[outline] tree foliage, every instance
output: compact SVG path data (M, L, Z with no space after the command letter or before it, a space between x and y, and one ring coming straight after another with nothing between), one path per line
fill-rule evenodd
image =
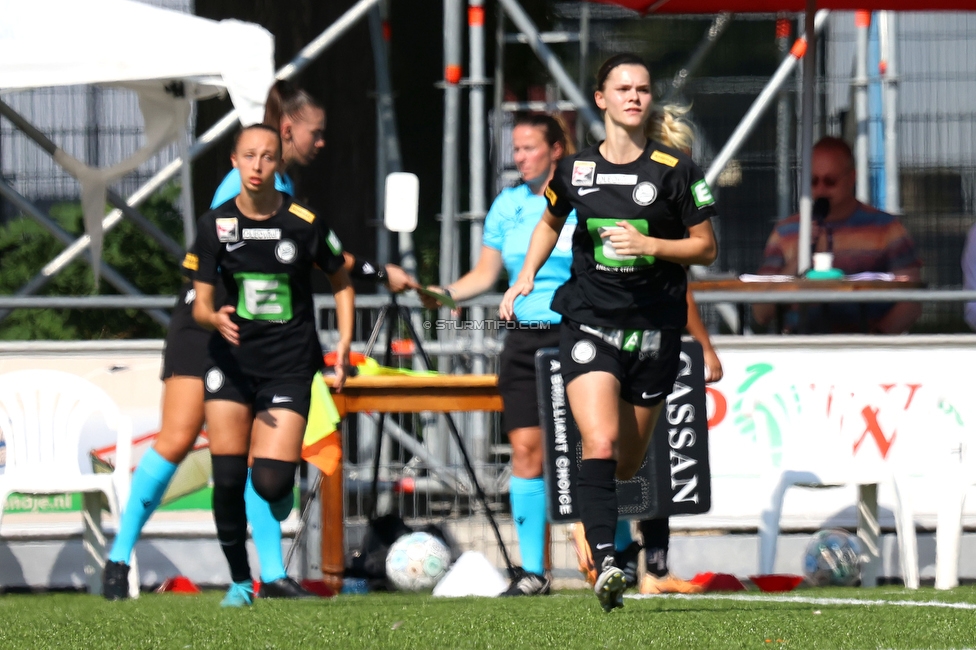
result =
M18 309L0 323L0 340L83 340L129 338L158 338L164 335L164 328L139 310L52 309ZM179 263L128 220L124 219L104 237L103 263L111 266L146 295L174 295L180 286ZM0 294L12 295L40 272L41 268L63 250L64 246L38 223L26 216L10 220L0 228ZM140 211L176 241L182 240L182 218L175 206L179 196L179 186L171 185L151 198ZM61 296L83 296L92 294L94 276L88 263L79 259L73 262L53 278L38 295ZM75 202L53 205L49 214L64 230L77 236L83 235L81 206ZM119 294L117 290L102 277L98 293L104 295Z

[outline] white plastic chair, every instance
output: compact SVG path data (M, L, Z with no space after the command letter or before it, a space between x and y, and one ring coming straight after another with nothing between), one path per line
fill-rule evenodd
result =
M759 530L759 574L769 574L774 572L783 503L786 492L791 487L830 488L858 485L858 534L865 546L869 561L862 567L862 586L875 586L880 559L879 542L880 528L877 518L877 483L889 483L894 487L896 528L902 576L906 587L916 590L919 585L918 554L912 507L903 483L898 460L892 458L878 462L854 457L853 444L864 427L861 411L865 406L879 407L878 417L887 422L894 422L898 417L884 392L860 389L855 399L850 391L838 388L808 386L796 390L795 407L784 409L780 400L780 418L783 427L792 429L781 433L791 439L785 443L780 471L771 477L769 504L761 515Z
M968 406L972 399L970 395L960 394L950 397L946 391L939 391L937 402L932 410L933 416L927 423L929 430L939 435L941 440L938 446L943 455L940 465L941 488L937 517L936 542L936 566L935 589L954 589L959 583L958 572L962 526L962 516L966 493L969 487L976 484L976 457L971 452L975 430L972 409Z
M0 430L6 443L6 468L0 479L0 523L8 495L15 492L28 494L83 493L83 543L87 558L85 570L90 593L100 594L106 551L106 540L101 527L101 493L106 496L112 515L118 522L129 495L131 464L131 424L104 390L77 376L56 370L26 370L0 375ZM83 473L80 461L80 437L86 425L93 422L116 433L117 445L115 469L111 474ZM137 565L133 554L129 581L131 597L138 597L139 582Z

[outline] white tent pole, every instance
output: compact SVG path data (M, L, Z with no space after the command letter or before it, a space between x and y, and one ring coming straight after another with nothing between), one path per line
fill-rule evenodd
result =
M898 108L897 46L897 12L883 11L880 15L879 31L881 40L881 70L884 86L885 169L886 187L885 211L892 214L901 214L897 124Z
M869 34L871 15L869 11L855 11L856 37L856 69L854 82L855 88L855 107L856 129L855 152L856 184L856 196L859 201L866 203L870 202L870 181L868 153L869 141L868 84L868 66Z
M810 45L804 45L803 35L794 45L788 57L784 59L770 80L753 103L720 152L713 160L706 173L706 180L709 185L714 185L721 172L732 158L739 150L769 106L773 103L780 88L790 77L803 53L810 51ZM817 12L814 30L808 29L808 33L822 30L829 12L825 10Z
M373 6L378 4L380 0L361 0L348 10L305 47L287 64L276 73L276 79L289 79L295 76L309 65L326 49L330 46L368 12Z
M570 101L575 105L580 114L588 124L591 135L598 140L602 140L606 137L603 122L591 106L589 101L575 84L565 70L557 57L541 39L537 28L516 0L498 0L500 6L510 18L520 32L526 35L528 43L538 57L546 66L549 72Z
M815 10L816 0L807 0L807 8L805 18L805 31L808 40L806 52L803 61L803 82L802 104L800 177L799 184L800 188L799 211L800 216L797 261L798 265L797 273L802 274L810 268L811 256L811 234L812 200L811 170L814 118L814 101L817 49L817 36L815 26Z
M288 64L278 71L275 78L288 79L297 74L347 31L363 14L380 0L361 0L307 46ZM16 295L26 295L34 293L47 284L50 279L90 247L90 239L87 234L76 240L43 268L41 272L19 290ZM228 113L203 134L188 150L191 162L210 149L214 144L237 126L239 122L236 109ZM127 206L136 207L163 186L179 172L183 164L183 157L173 160L157 173L126 200ZM102 220L102 229L107 232L121 220L122 214L121 210L113 210ZM6 315L0 311L0 321Z

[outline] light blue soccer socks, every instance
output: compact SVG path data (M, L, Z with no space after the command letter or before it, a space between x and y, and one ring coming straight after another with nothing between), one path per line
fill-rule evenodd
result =
M634 542L631 532L630 520L624 519L618 519L616 528L614 541L615 551L620 552L625 550Z
M281 545L282 541L281 528L280 524L272 512L272 506L255 491L249 471L245 494L245 499L247 518L251 527L251 536L256 548L260 563L261 583L268 583L286 577Z
M546 516L545 485L542 477L527 479L511 476L510 481L510 496L513 519L515 523L523 570L540 575L544 574L544 555Z
M129 563L131 554L145 524L159 504L177 468L177 464L170 462L157 453L154 448L150 448L144 454L132 478L131 493L108 559L114 562Z

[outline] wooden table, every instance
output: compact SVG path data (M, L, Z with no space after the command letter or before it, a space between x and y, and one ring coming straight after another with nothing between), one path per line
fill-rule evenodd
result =
M714 292L719 291L742 292L772 292L817 291L847 292L877 290L883 291L918 288L923 286L922 282L909 280L903 276L890 281L882 280L850 280L846 279L830 280L813 280L798 278L794 280L781 282L758 282L744 281L737 278L692 281L688 284L693 292Z
M486 411L502 411L502 400L498 390L497 375L454 375L398 376L366 376L349 378L339 393L333 392L332 396L341 416L345 418L347 414L364 412L395 413ZM322 530L321 568L324 581L337 591L341 589L345 563L344 548L344 496L342 462L331 476L323 476L320 494L321 498ZM331 387L335 378L328 377L325 382Z
M758 281L760 282L744 281L737 278L693 281L688 284L699 303L731 302L737 304L741 329L749 320L749 312L745 305L761 303L775 303L777 307L777 320L781 326L783 309L789 304L838 303L898 302L898 297L886 295L902 290L923 288L924 283L900 276L893 280L854 280L848 279L826 280L813 280L801 278L780 282Z
M363 412L401 413L467 411L502 411L502 403L496 375L440 375L422 376L389 375L385 376L359 376L348 379L341 392L331 394L341 415ZM332 385L332 378L327 378L327 384Z

